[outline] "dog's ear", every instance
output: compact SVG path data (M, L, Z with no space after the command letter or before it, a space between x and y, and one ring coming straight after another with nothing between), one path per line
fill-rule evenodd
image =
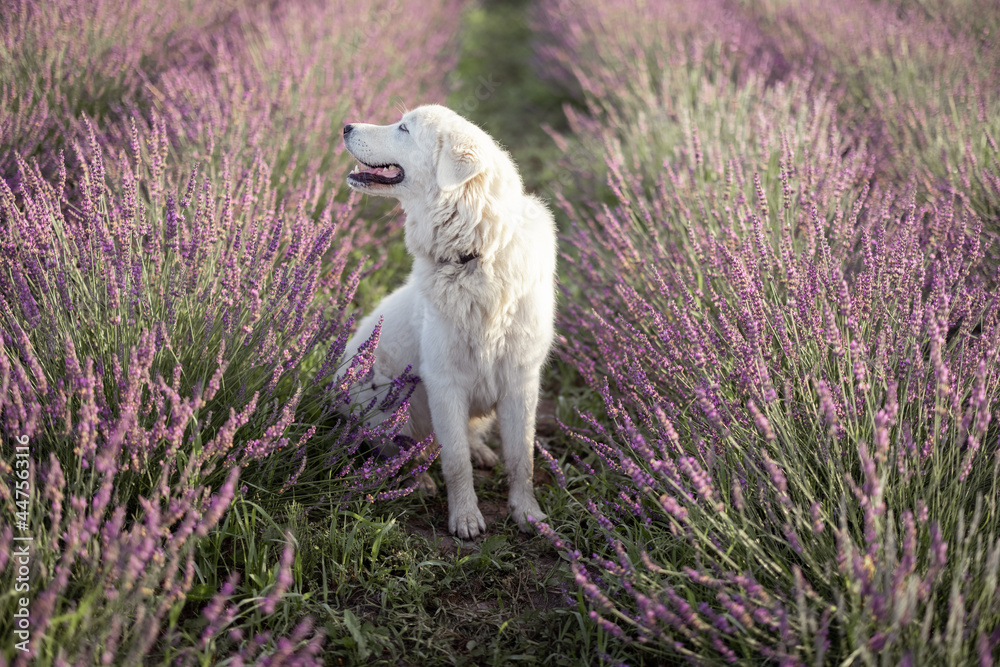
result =
M476 141L472 136L460 131L452 131L442 136L442 143L437 164L437 180L439 187L443 190L450 190L459 187L480 173L485 169L484 161Z

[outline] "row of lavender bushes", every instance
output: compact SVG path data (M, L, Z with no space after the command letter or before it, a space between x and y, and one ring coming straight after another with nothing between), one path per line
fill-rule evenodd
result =
M581 596L592 618L610 636L661 657L699 664L995 664L1000 656L1000 413L1000 302L997 295L996 231L1000 230L1000 163L995 48L983 40L1000 22L995 10L976 23L937 23L910 3L762 3L751 9L736 3L623 3L548 1L541 6L539 56L551 77L582 92L587 113L568 111L575 136L561 138L575 201L560 201L571 225L564 237L565 270L561 357L602 399L563 431L591 457L570 453L557 472L578 515L538 526L570 561Z
M990 37L1000 30L1000 16L987 0L964 3L938 2L756 3L752 6L722 1L684 5L663 0L642 5L642 11L629 12L604 2L550 1L539 10L539 64L556 80L584 97L584 110L566 109L573 135L583 146L567 145L569 170L591 183L595 165L601 182L604 146L611 137L623 143L633 167L656 170L661 159L683 141L679 133L689 116L703 115L703 132L719 133L719 140L744 141L751 138L737 134L746 123L727 119L737 96L755 88L742 85L757 79L764 88L791 83L808 84L810 97L832 97L837 123L854 145L863 144L871 154L879 177L895 181L918 180L923 190L949 190L968 200L976 211L992 219L1000 208L1000 167L995 160L1000 131L997 90L1000 86L1000 51Z
M406 416L405 402L380 425L364 425L365 412L344 416L347 398L370 364L377 335L354 359L342 360L358 282L378 265L377 229L341 184L350 164L337 137L346 119L386 117L396 99L442 99L442 55L457 29L459 3L443 0L402 22L403 3L388 0L359 7L345 3L200 3L196 12L172 2L67 2L15 4L13 18L4 17L0 94L7 113L0 123L0 425L3 431L0 496L6 521L0 535L0 633L5 637L2 664L313 664L322 662L323 633L290 596L295 548L290 535L263 552L270 559L251 577L202 548L235 504L249 502L251 490L305 489L324 507L408 493L424 442L402 447L396 457L376 458L371 447L393 441ZM32 536L27 594L14 588L20 565L10 556L25 535ZM21 596L30 600L27 653L12 646ZM404 374L380 401L404 400L415 380ZM16 457L15 443L27 442L28 457Z

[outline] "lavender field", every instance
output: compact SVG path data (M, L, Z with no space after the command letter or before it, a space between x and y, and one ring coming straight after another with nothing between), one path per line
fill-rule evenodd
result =
M1000 660L1000 12L994 0L704 0L538 0L534 2L262 0L11 0L0 18L0 665L507 665L996 665ZM405 107L445 102L492 133L516 158L529 187L551 203L561 226L559 337L543 382L535 482L546 519L525 535L505 516L503 471L476 473L487 536L470 543L448 536L446 500L416 493L416 476L428 469L441 486L434 444L404 439L405 404L377 427L347 404L373 362L377 333L355 358L342 358L354 322L409 271L398 210L348 192L340 130L347 121L392 122ZM403 374L380 405L396 405L420 379Z

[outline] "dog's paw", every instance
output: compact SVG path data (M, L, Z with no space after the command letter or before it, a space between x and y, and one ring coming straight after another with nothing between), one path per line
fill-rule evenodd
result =
M531 526L527 519L528 515L537 521L541 521L545 519L547 515L542 511L537 501L532 495L526 498L519 500L510 500L508 506L510 515L517 523L520 530L524 532L531 532Z
M474 465L479 468L492 468L496 466L499 461L497 454L489 446L482 442L470 442L471 459Z
M417 492L430 497L436 496L438 492L438 487L428 472L425 471L418 476L416 487Z
M483 516L477 507L473 507L471 511L461 512L451 512L449 518L449 531L454 534L463 539L473 539L477 537L486 530L486 524Z

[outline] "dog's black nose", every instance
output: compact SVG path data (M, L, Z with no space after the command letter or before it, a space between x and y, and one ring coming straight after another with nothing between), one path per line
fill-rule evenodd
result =
M344 126L343 130L343 134L345 138L350 134L354 127L350 124Z

